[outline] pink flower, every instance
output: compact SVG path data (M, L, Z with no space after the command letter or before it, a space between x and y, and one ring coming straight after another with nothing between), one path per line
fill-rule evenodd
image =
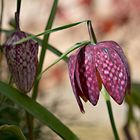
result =
M76 53L71 55L68 62L69 71L70 79L73 90L74 93L80 108L81 112L84 112L83 103L82 105L81 98L85 101L87 101L87 100L94 105L96 105L98 101L99 97L99 93L101 89L103 84L106 89L111 97L119 104L122 104L125 95L127 91L130 92L130 72L127 60L121 48L116 42L110 41L103 41L105 42L100 42L95 45L91 44L89 44L78 49Z

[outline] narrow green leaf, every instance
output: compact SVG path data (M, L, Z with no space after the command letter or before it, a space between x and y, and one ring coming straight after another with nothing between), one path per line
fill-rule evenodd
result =
M38 103L32 99L28 97L28 96L21 93L17 90L16 89L11 87L4 83L5 82L0 81L0 93L4 95L8 98L31 114L43 123L49 127L61 137L65 140L79 140L79 138L68 128L58 119L50 112Z
M1 0L1 5L0 10L1 8L0 19L0 28L2 28L3 18L4 5L4 0ZM0 50L1 48L1 31L0 33Z
M116 126L113 113L112 108L111 102L110 101L110 97L107 91L103 85L102 84L102 88L101 92L103 95L105 99L107 108L108 109L108 113L110 120L111 125L114 136L114 139L116 140L120 140Z
M57 9L58 1L59 0L54 0L52 8L50 14L47 24L45 28L45 30L47 30L51 29L54 21ZM46 44L47 41L48 43L49 35L50 34L44 34L44 36L42 44L46 43L44 44Z
M44 34L44 36L42 42L41 41L42 47L41 52L39 60L38 68L37 72L37 76L41 73L43 65L46 52L46 49L47 47L50 34ZM58 0L54 0L52 8L50 14L47 24L45 30L49 30L53 27L52 26L55 16L57 8ZM38 88L39 81L37 78L35 81L34 88L32 94L32 98L35 99L37 98Z
M56 48L50 44L48 44L48 45L44 47L53 53L58 56L62 55L62 52L60 51ZM15 31L13 30L0 29L1 32L6 32L4 33L9 34ZM36 37L35 40L38 41L39 44L42 48L42 40L41 39ZM66 62L68 58L66 57L65 57L62 59ZM28 32L28 34L29 34L29 33Z
M4 5L4 0L1 0L1 6L0 10L1 8L0 19L0 29L2 27L3 17Z
M3 14L4 6L4 0L1 0L1 8L0 21L0 26L1 28L3 18Z
M18 139L19 140L26 140L26 139L20 128L15 125L3 125L1 126L0 127L0 131L6 132L10 132L14 133L14 134Z
M56 60L43 71L42 72L38 77L39 80L44 72L45 72L57 63L65 57L71 52L80 47L86 45L90 43L90 41L82 41L84 42L77 43L72 47L69 49L64 53Z
M0 32L4 32L7 36L8 35L14 32L15 30L14 29L10 30L12 29L9 30L0 28Z
M45 34L49 34L55 32L69 28L80 24L84 22L88 22L86 20L84 21L78 22L70 24L65 25L55 28L47 30L44 32L40 33L36 35L32 35L22 39L19 41L15 42L15 45L25 42L30 39L33 39L37 37Z

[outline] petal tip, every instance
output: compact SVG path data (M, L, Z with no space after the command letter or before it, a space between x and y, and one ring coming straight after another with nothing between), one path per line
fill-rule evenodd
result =
M98 99L99 98L95 99L90 98L89 100L92 105L95 106L97 105Z
M122 98L118 98L113 100L119 105L121 105L123 103L124 97Z

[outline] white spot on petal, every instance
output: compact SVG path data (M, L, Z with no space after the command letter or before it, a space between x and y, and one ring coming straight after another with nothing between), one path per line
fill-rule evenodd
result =
M106 68L107 66L107 64L105 63L103 63L103 68Z
M107 58L107 55L104 55L105 58Z
M113 68L111 70L113 74L115 71L115 69Z
M113 66L113 63L111 62L110 61L109 66Z
M87 71L89 68L88 64L85 68Z
M113 75L111 72L109 75L112 79Z
M120 79L123 75L123 73L121 71L119 74Z
M125 83L125 81L123 79L121 82L121 85L124 85Z
M108 70L104 70L104 74L108 75L109 73L109 71Z
M106 60L106 63L109 64L109 62L110 61Z
M117 79L116 75L113 79L115 82Z
M92 81L92 78L90 77L88 77L88 81Z
M87 83L88 88L92 87L91 86L89 82L87 82Z

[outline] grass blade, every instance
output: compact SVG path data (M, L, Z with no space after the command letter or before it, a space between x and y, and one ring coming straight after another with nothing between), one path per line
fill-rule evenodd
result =
M22 39L19 41L15 42L15 45L25 42L30 39L33 39L39 36L41 36L45 34L48 34L59 31L72 27L78 25L82 23L87 22L86 20L84 21L74 23L61 26L51 29L47 30L44 32L40 33L36 35L32 35Z
M56 48L50 44L49 44L46 46L44 47L53 53L58 56L62 55L63 53ZM0 29L0 31L5 33L8 34L12 33L14 30L12 30ZM39 44L42 48L42 40L39 38L35 38L35 39ZM66 62L68 58L66 57L65 57L62 59ZM28 32L28 34L29 34L29 33Z
M57 63L65 57L71 52L80 47L86 45L90 43L90 41L82 41L84 42L77 43L71 48L69 49L64 53L56 60L43 71L42 72L38 77L39 80L44 72L45 72Z
M44 34L44 37L41 44L42 44L42 48L39 60L37 75L37 76L41 73L43 64L44 62L45 55L46 53L46 48L48 47L46 47L48 44L48 42L50 34ZM45 30L49 30L53 27L52 26L55 16L57 8L58 0L54 0L52 8L50 14L47 24ZM33 93L32 94L32 98L35 99L37 98L38 88L39 81L37 78L34 85Z
M1 0L1 8L0 21L0 28L2 28L3 17L4 5L4 0ZM1 44L1 31L0 33L0 46Z
M6 97L10 99L15 103L24 109L36 118L41 121L41 122L49 127L61 137L65 140L79 140L79 138L67 127L58 119L50 112L38 103L32 99L28 97L28 96L21 93L17 90L14 88L13 88L1 81L0 82L0 93L6 96Z
M9 29L11 30L5 29L0 28L0 32L2 32L6 34L7 35L9 35L15 31L14 29Z

